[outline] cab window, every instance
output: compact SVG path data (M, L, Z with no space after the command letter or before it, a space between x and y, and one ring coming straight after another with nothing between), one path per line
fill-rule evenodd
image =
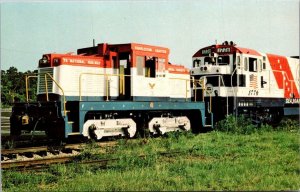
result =
M230 62L230 57L228 56L218 56L217 61L219 66L220 65L228 65Z

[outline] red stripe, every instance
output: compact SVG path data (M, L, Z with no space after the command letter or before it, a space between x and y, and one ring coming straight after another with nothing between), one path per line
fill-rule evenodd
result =
M294 78L291 72L291 71L287 58L283 56L280 56L271 54L267 54L268 59L270 63L273 73L277 82L279 88L282 89L284 88L284 96L285 98L289 98L291 97L292 89L295 97L295 98L299 98L299 91L298 91L295 83ZM284 73L282 76L282 72L279 71L284 71ZM285 76L285 81L284 79ZM281 69L280 67L281 65Z

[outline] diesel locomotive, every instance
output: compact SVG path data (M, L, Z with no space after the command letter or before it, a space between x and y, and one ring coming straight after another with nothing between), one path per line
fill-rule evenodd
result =
M192 79L199 80L193 86L193 92L196 100L205 102L206 107L214 114L214 120L218 121L224 118L227 114L244 115L249 117L256 123L266 123L276 125L279 123L282 117L288 115L299 116L299 107L300 101L299 92L300 78L299 57L289 57L266 53L259 52L252 49L239 47L233 41L221 43L202 48L193 55L193 66L190 71Z
M104 137L121 136L132 138L139 133L143 135L147 132L153 135L159 135L174 131L189 131L200 132L201 128L211 126L210 118L206 118L205 114L211 115L206 112L204 103L192 101L191 96L192 91L190 86L191 82L189 71L186 67L169 63L169 48L134 43L122 44L109 44L103 43L96 46L78 49L76 54L60 54L56 53L44 54L39 61L38 72L36 76L26 76L26 85L28 85L31 78L38 78L37 93L37 101L31 101L27 93L27 102L14 104L10 120L11 124L11 134L17 136L24 132L39 130L45 131L49 138L67 138L71 136L83 136L89 138L100 139Z

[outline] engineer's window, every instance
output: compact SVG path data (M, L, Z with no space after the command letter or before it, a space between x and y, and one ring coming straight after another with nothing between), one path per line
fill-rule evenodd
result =
M219 56L218 59L218 65L228 65L230 61L230 57L228 56Z

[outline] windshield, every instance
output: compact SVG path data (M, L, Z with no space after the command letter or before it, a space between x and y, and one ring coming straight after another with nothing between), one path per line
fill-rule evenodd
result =
M215 64L222 65L229 65L230 61L230 59L229 55L225 56L211 57L208 56L204 58L204 65L212 64L213 65L217 65Z
M228 65L230 61L230 60L229 56L218 56L217 62L218 60L218 65Z

